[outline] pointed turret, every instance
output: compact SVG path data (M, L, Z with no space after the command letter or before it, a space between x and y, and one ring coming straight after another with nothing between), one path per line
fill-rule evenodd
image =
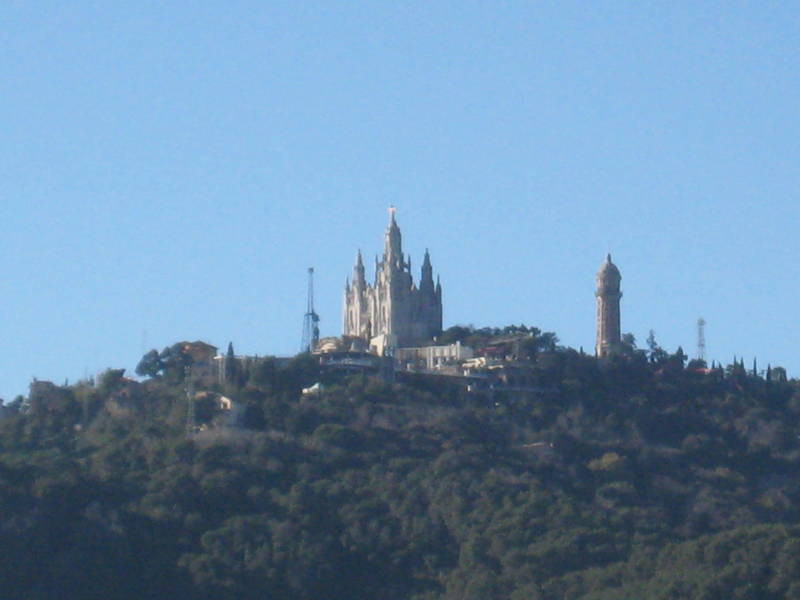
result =
M433 324L437 337L442 332L443 324L443 315L442 292L442 288L439 277L437 274L437 280L435 290L436 313L435 320Z
M426 295L432 294L435 292L432 274L432 266L428 249L426 249L421 270L420 284L419 288L422 293Z
M426 248L423 260L422 271L422 277L424 278L428 275L432 275L432 267L430 257L429 250Z
M359 250L357 254L357 258L356 263L354 268L353 279L353 288L361 290L366 287L365 272L361 251Z

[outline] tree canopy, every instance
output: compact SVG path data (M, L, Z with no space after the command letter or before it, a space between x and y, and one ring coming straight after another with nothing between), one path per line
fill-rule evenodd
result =
M186 434L187 396L180 374L185 363L178 346L144 357L139 370L148 379L133 382L120 370L108 370L95 384L37 385L19 409L0 420L0 596L11 599L90 598L323 599L453 600L497 598L526 599L800 598L800 487L796 475L800 453L800 384L770 372L769 379L745 369L687 366L684 352L667 353L649 341L650 348L600 360L556 345L556 339L533 328L484 331L445 331L450 340L523 334L534 341L525 354L534 385L526 391L497 388L474 391L445 378L387 379L327 372L307 353L287 362L268 357L243 364L232 385L212 384L195 396L199 432ZM232 398L242 414L235 427L226 416L220 397ZM322 382L321 394L302 395L302 388Z

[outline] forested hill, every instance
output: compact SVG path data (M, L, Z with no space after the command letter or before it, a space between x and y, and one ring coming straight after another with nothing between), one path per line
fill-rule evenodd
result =
M195 417L205 430L187 435L187 402L181 370L164 369L140 384L110 370L96 381L61 387L36 384L29 398L12 406L0 423L0 596L5 599L129 599L314 600L657 599L800 598L800 384L746 371L740 363L721 370L686 366L683 353L636 352L602 362L566 348L532 355L529 366L538 388L528 392L471 392L438 379L401 384L363 376L333 377L322 375L312 357L303 354L287 364L268 358L251 363L232 386L197 395ZM242 407L240 428L225 427L219 393ZM322 394L302 396L301 388L323 380Z

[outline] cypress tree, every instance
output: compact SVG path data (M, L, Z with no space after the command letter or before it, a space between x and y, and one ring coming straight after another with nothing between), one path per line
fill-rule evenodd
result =
M233 383L237 374L237 367L232 342L229 343L224 363L224 377L226 383Z

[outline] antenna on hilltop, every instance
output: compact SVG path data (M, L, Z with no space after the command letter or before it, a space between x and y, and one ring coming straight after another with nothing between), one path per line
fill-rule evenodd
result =
M706 357L705 328L706 322L701 316L697 322L697 359L705 361Z
M315 349L319 341L319 317L314 308L313 276L314 272L314 267L308 267L308 283L307 310L304 316L303 333L301 343L301 352L309 352Z

